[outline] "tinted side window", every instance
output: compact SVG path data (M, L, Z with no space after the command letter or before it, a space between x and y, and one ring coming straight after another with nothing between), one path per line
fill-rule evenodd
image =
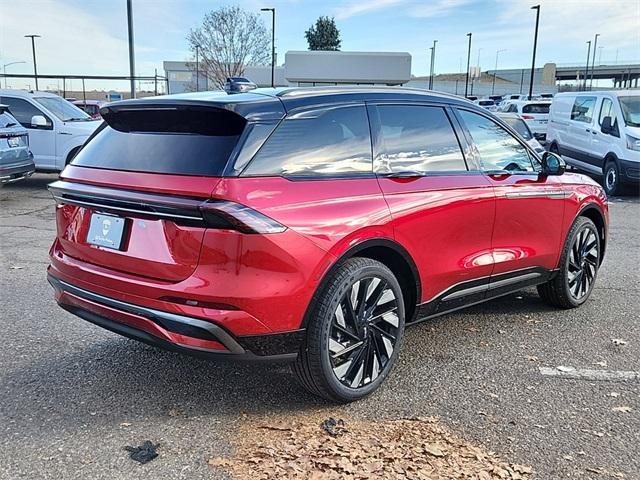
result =
M348 106L307 112L292 115L283 121L262 147L242 175L283 176L345 176L372 172L372 162L371 143L367 113L364 106Z
M498 124L487 118L475 113L463 110L458 110L471 135L480 157L483 170L488 171L500 171L521 172L534 171L533 165L526 149L507 131Z
M571 115L571 119L577 121L588 123L591 123L593 116L593 112L595 105L596 101L596 97L577 96L575 100L572 108Z
M437 107L382 105L377 107L379 114L381 129L381 139L380 154L376 161L376 171L381 173L404 172L408 171L424 173L442 171L467 171L466 166L457 137L444 109Z
M38 115L45 116L50 123L50 120L46 117L43 112L27 101L22 99L7 97L2 97L0 102L9 106L10 113L26 128L31 128L31 120L33 116Z

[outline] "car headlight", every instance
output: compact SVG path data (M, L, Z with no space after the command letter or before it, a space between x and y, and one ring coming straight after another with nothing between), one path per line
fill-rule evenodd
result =
M640 151L640 139L634 137L629 135L626 136L627 142L627 146L630 150L639 151Z

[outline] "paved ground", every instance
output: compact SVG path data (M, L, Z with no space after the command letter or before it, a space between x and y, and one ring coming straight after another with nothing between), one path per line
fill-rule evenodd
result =
M44 186L55 176L39 174L32 179L0 190L0 329L3 339L0 357L0 479L77 479L128 478L136 479L219 478L222 474L206 464L207 458L225 454L240 420L254 415L282 417L291 412L365 418L428 415L438 416L458 434L500 453L506 460L534 466L539 478L610 478L612 473L623 473L625 478L640 478L638 451L640 424L640 381L594 381L542 376L538 368L564 366L599 370L640 371L640 203L637 196L613 200L610 247L591 300L579 310L556 312L541 303L534 291L527 291L411 328L398 366L381 391L364 401L345 407L328 407L300 390L285 368L211 363L157 350L103 331L57 308L45 278L48 248L54 236L53 203ZM159 458L143 467L129 460L122 448L148 439L161 444ZM615 407L630 407L632 411L615 411ZM611 339L627 342L617 346Z

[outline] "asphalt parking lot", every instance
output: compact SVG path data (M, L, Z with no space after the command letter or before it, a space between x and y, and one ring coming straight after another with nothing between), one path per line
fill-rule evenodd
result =
M38 175L0 190L0 285L2 346L0 356L0 479L223 478L225 474L207 464L207 458L226 454L239 422L248 416L327 415L365 419L434 414L459 435L500 454L504 459L533 466L538 478L640 478L638 451L640 424L640 308L640 201L637 195L612 199L609 248L591 299L580 310L556 311L543 304L532 289L410 328L398 366L381 390L362 402L340 407L327 405L301 390L286 367L213 363L158 350L95 327L57 308L45 276L48 249L55 234L54 204L45 186L55 175ZM159 457L144 466L131 461L122 447L141 444L146 439L160 444ZM605 379L587 374L582 378L559 366L608 372ZM542 375L545 367L557 375Z

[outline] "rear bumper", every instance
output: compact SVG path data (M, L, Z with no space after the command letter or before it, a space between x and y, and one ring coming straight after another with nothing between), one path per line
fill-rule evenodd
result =
M30 160L16 165L0 166L0 184L9 183L17 181L30 176L35 172L35 166L34 161Z
M218 325L210 321L149 308L115 299L75 286L48 273L48 280L56 292L56 300L62 308L83 319L120 335L168 350L206 358L251 361L279 361L283 362L295 360L304 335L304 330L262 335L234 336Z

